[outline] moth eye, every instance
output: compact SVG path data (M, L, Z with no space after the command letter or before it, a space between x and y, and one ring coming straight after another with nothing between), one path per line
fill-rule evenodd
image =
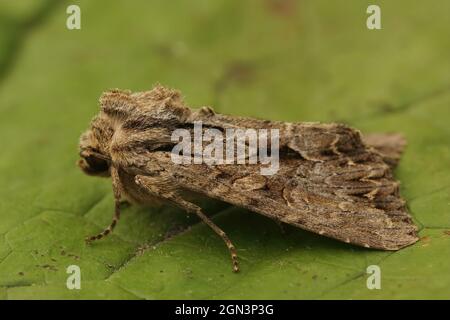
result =
M104 160L94 156L90 155L91 156L86 156L81 158L78 163L78 164L83 171L87 174L92 175L104 175L108 173L109 167L108 162Z
M92 156L91 156L86 159L86 160L90 166L90 167L96 171L104 171L108 170L108 165L106 161Z

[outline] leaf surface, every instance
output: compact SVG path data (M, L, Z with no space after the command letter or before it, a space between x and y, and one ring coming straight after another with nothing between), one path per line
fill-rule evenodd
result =
M339 298L350 299L449 298L450 294L450 126L450 48L447 13L450 9L449 1L378 1L382 11L382 30L370 31L365 26L369 1L182 1L82 1L78 2L82 11L82 30L68 31L65 26L67 3L38 1L26 6L18 1L0 5L0 125L2 148L0 159L0 299L118 299L215 298L294 299ZM86 247L84 236L98 232L109 223L113 212L113 199L109 180L86 177L76 167L78 137L98 110L97 101L100 93L109 88L150 89L156 82L179 89L190 106L212 105L218 112L290 121L345 122L365 132L401 132L408 138L408 147L395 174L402 183L401 191L420 230L421 242L397 252L385 252L355 247L290 227L283 232L273 221L254 213L213 202L204 203L203 207L228 234L238 249L242 272L233 275L227 250L219 238L196 218L176 209L127 207L114 233L103 241ZM79 264L82 274L82 290L68 290L66 267ZM382 290L368 290L366 267L379 264L382 274Z

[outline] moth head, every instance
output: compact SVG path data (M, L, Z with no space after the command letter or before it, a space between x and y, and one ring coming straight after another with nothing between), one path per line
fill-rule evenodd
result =
M80 139L79 148L79 152L80 158L77 163L83 172L89 175L106 177L110 176L110 165L111 161L109 156L103 152L101 147L98 141L90 129L81 135Z

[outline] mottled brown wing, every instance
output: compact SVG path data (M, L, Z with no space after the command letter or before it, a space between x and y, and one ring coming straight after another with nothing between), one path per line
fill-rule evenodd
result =
M405 207L405 202L399 195L398 182L393 179L390 168L376 155L369 152L371 158L361 162L350 164L344 159L321 162L314 162L286 155L282 156L279 172L272 176L262 176L257 165L232 165L210 166L204 164L176 165L175 171L168 152L157 152L152 155L161 166L175 173L174 177L181 188L192 191L233 204L318 234L361 246L390 250L396 250L418 241L416 229Z
M375 133L371 134L363 135L363 140L365 144L373 148L380 153L383 158L383 160L393 168L397 165L400 159L402 153L406 145L406 141L404 137L400 134L396 133Z
M390 250L396 250L418 241L417 230L406 209L405 202L399 195L399 183L394 180L390 166L397 162L402 146L396 138L387 143L382 143L390 136L374 136L368 140L374 147L366 146L359 131L340 124L290 123L235 117L216 114L208 107L193 112L184 105L178 92L159 87L146 93L127 94L119 101L113 96L118 94L114 91L103 96L103 112L124 118L123 130L128 130L128 141L133 135L133 130L138 130L138 136L134 142L127 141L126 148L133 146L133 159L144 171L163 170L171 173L178 188L192 191L233 204L310 231L346 242L362 246ZM232 165L210 166L203 164L177 165L171 161L170 143L161 145L160 141L169 141L171 130L178 128L192 128L193 121L201 121L205 127L224 128L274 128L280 130L280 167L277 173L271 176L262 176L258 165ZM119 102L124 100L132 108L141 110L138 114L124 114ZM121 165L125 167L130 164L126 161ZM114 103L106 103L111 98Z

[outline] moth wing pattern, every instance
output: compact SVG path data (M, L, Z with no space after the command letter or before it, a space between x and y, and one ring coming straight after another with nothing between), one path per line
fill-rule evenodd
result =
M401 134L395 133L375 133L362 136L365 144L374 148L382 156L384 161L393 168L397 165L405 148L406 144L406 139Z
M398 194L398 183L385 173L382 178L363 180L354 178L361 175L359 166L342 167L337 176L326 171L329 164L320 163L322 173L317 173L316 165L302 165L302 170L292 170L298 160L281 161L278 173L272 176L262 176L259 171L250 165L240 165L239 170L232 170L226 165L210 166L200 163L200 168L194 169L189 165L178 165L175 177L179 188L203 194L232 204L309 231L345 242L361 246L389 250L396 250L418 241L417 230L406 210L405 202ZM173 166L168 153L158 152L154 155L163 168ZM202 179L198 179L199 169L202 174ZM383 162L382 170L386 170L386 166Z
M392 169L397 164L405 144L401 136L393 134L377 134L364 136L358 131L342 124L301 123L261 120L217 114L208 106L195 111L185 106L178 91L158 86L150 91L134 93L129 91L113 90L104 93L100 99L101 112L95 121L109 121L114 134L109 145L103 148L119 171L124 193L138 202L145 202L147 197L134 182L136 175L148 176L170 189L172 194L182 194L186 191L217 199L318 234L360 246L388 250L396 250L418 241L417 230L399 193L399 182L394 179ZM188 164L175 164L171 158L171 149L175 144L171 139L171 133L178 128L192 129L195 121L201 121L205 128L214 128L223 131L228 128L280 129L280 169L270 177L261 175L259 165L242 164L224 165Z

